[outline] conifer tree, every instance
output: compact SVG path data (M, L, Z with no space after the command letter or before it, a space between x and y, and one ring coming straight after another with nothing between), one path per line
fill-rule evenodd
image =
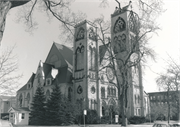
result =
M45 125L44 120L45 122L45 116L44 118L45 114L45 97L43 88L39 86L36 91L35 96L33 98L31 110L29 119L30 121L30 125Z
M46 120L48 124L48 125L52 125L56 126L61 125L66 121L65 119L65 115L64 106L63 97L60 90L60 87L56 84L53 88L53 90L50 96L50 98L47 102L47 107L46 111L47 115L46 116Z
M76 105L71 101L69 100L65 97L64 98L64 109L66 117L65 116L66 120L65 118L65 123L66 125L70 125L74 123L75 121L75 117L77 113Z

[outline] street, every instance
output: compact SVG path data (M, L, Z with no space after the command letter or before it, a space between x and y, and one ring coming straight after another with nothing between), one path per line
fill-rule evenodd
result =
M86 127L121 127L121 125L113 124L93 124L95 125L91 124L93 125L86 125L85 126ZM0 127L12 127L12 126L9 122L8 120L0 120ZM127 126L128 127L152 127L153 123L149 124L151 123L147 123L147 124L133 125L132 124ZM84 125L79 125L81 126L76 125L72 125L70 126L68 127L80 127L84 127L84 126ZM64 127L67 127L69 126L65 126ZM29 127L31 127L30 125ZM60 126L62 127L63 127L63 126Z

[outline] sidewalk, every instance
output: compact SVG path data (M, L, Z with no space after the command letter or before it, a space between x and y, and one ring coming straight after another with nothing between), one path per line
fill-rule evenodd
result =
M12 127L11 123L7 120L4 120L0 119L0 127Z

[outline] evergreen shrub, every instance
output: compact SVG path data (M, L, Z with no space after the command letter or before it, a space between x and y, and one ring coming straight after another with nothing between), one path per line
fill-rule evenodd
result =
M146 118L145 117L137 116L132 116L134 117L130 117L128 120L130 124L138 124L145 123L146 122Z

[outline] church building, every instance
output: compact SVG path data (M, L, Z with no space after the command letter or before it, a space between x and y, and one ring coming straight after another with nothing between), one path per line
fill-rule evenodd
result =
M117 80L121 79L117 76L115 76L115 70L112 69L111 63L110 54L108 49L112 49L113 53L118 57L122 57L125 51L129 49L132 44L135 37L135 31L136 29L134 23L135 17L131 11L128 11L128 6L121 9L117 9L111 16L111 42L105 45L99 45L97 37L97 27L92 23L86 20L80 23L75 26L75 33L73 45L73 48L68 47L54 42L45 61L44 62L40 61L37 67L36 73L33 73L25 85L17 91L17 108L26 107L30 109L32 100L38 86L42 86L44 88L46 99L48 99L52 91L53 84L57 84L60 86L62 94L68 97L70 100L75 101L81 105L82 110L86 109L91 109L96 110L100 117L108 115L112 112L118 112L118 92L119 92L116 86L117 84ZM131 75L128 80L129 86L127 90L127 110L128 108L127 116L146 116L149 112L147 104L147 95L143 89L141 68L140 64L135 68L130 70ZM118 64L116 62L116 67Z

